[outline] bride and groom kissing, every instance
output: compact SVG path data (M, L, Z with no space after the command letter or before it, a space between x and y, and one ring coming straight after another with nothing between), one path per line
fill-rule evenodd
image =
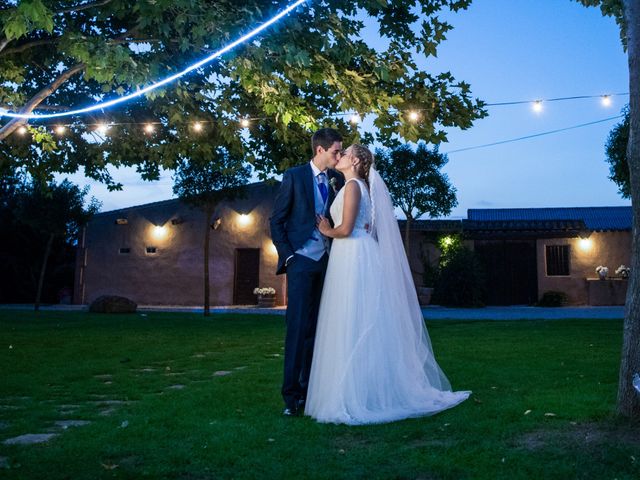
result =
M277 274L286 273L288 297L282 392L285 416L308 415L320 422L354 425L389 422L406 418L428 415L453 407L468 398L469 391L453 392L447 379L435 360L387 187L375 168L373 155L368 148L354 143L343 151L341 135L333 129L325 128L314 132L311 141L313 157L308 163L285 170L270 219L272 240L278 252Z

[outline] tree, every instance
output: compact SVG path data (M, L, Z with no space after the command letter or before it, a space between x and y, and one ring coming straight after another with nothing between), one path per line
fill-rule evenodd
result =
M44 183L37 180L32 180L23 185L17 196L15 214L18 222L27 226L38 235L44 236L47 240L41 264L35 300L35 311L39 310L47 267L54 243L57 238L63 238L68 242L75 242L80 230L99 209L100 203L93 197L85 208L85 197L88 191L88 187L81 189L66 179L59 183L54 182Z
M629 138L629 112L627 107L624 112L624 117L623 121L615 126L609 134L605 148L608 163L610 164L610 174L609 178L619 186L619 192L623 198L630 198L630 190L629 167L627 159L627 149Z
M265 33L175 83L148 94L145 98L101 113L67 120L64 136L52 133L57 121L41 121L24 136L17 132L20 121L5 121L0 130L0 161L43 173L84 171L87 176L106 183L112 188L122 188L110 176L108 167L135 166L146 180L157 178L161 168L173 169L181 159L191 157L196 120L204 127L197 140L214 148L221 145L235 155L244 155L263 179L309 157L308 140L310 130L326 125L340 129L351 141L359 135L342 112L349 111L375 115L375 130L366 140L390 145L402 140L438 143L446 141L445 127L469 128L473 121L486 115L483 102L472 98L469 85L447 73L420 72L413 58L435 55L451 26L438 17L443 10L457 11L468 7L470 0L329 0L306 3ZM96 99L111 98L181 70L238 37L282 8L283 3L269 0L76 0L0 0L0 107L27 112L37 109L55 110L92 103ZM364 19L371 20L388 47L377 52L361 38L366 26ZM112 123L108 135L95 131L95 123ZM238 120L252 118L251 126L239 135ZM142 134L140 123L155 122L155 132ZM410 109L420 114L417 122L409 114Z
M387 185L395 206L400 208L406 217L405 236L405 249L408 256L410 249L410 234L411 226L414 220L426 214L432 217L447 216L457 204L456 190L450 183L447 175L439 171L448 161L447 156L438 152L438 148L429 149L425 143L421 142L414 151L409 145L402 145L392 149L376 149L376 166Z
M629 181L633 220L631 269L626 300L622 351L618 390L617 409L621 415L635 419L640 419L640 394L634 388L632 384L633 375L640 372L640 2L636 0L577 0L587 6L599 6L604 15L614 16L621 29L621 38L628 54L630 103L629 104L629 139L626 154L629 170Z
M204 240L203 245L204 277L204 316L210 316L210 285L209 274L210 252L210 239L213 217L216 208L221 201L234 198L242 193L241 187L247 183L251 171L244 165L242 157L236 156L220 147L210 152L202 151L203 155L191 160L183 160L179 162L174 177L174 193L186 203L202 209L204 213Z

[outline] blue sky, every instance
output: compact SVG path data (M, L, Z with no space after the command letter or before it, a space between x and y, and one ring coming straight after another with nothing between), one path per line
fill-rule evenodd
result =
M628 70L626 56L620 43L618 29L613 19L602 17L598 8L586 8L571 0L475 0L468 10L446 16L454 28L439 48L438 58L422 61L421 66L432 72L451 71L456 78L471 83L473 95L490 103L612 93L628 92ZM617 121L608 122L515 143L449 154L449 163L444 170L457 190L459 205L452 213L452 217L465 217L468 208L487 208L628 205L629 201L621 199L614 184L608 178L608 165L605 161L604 146L608 133ZM617 96L609 108L602 107L598 99L575 100L547 103L538 115L527 105L489 107L489 116L467 131L450 130L448 144L442 144L440 151L446 152L572 126L618 115L629 97ZM126 186L122 192L109 192L102 186L79 176L73 178L78 184L91 184L91 193L103 202L103 211L172 198L172 183L169 173L157 182L142 182L132 170L120 170L113 175Z

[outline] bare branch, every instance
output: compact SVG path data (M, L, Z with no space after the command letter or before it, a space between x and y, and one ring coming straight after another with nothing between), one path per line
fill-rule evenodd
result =
M31 48L43 45L55 44L61 39L57 36L56 38L42 39L29 42L23 44L15 47L4 50L0 49L1 55L9 55L19 53Z
M65 82L78 73L84 70L85 66L83 63L79 63L70 68L62 74L47 86L42 89L35 95L31 99L20 111L20 113L26 114L31 112L45 99L52 94ZM21 125L28 123L23 119L15 118L10 121L0 129L0 141L3 141Z
M75 12L105 5L111 2L113 0L102 0L94 2L85 4L76 5L77 6L55 12L56 15Z

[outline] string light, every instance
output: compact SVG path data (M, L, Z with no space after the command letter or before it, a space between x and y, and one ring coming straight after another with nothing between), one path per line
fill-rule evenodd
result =
M153 124L148 123L148 124L145 125L144 128L145 133L149 134L153 133L154 129L155 129Z
M410 121L414 122L418 121L419 117L419 113L416 111L414 110L409 112L408 117Z
M98 124L97 128L96 126L96 131L102 135L106 135L110 126L106 124L102 123L104 124Z
M533 102L532 107L533 111L536 113L541 113L543 109L543 107L542 100L537 100Z
M25 135L27 132L28 131L26 127L24 126L22 126L18 128L17 131L20 135Z
M66 129L66 127L62 125L58 125L55 129L55 133L59 135L63 135L65 133Z
M350 119L350 123L354 124L354 125L359 123L362 121L361 116L357 113L355 113L351 115Z
M248 128L250 125L250 120L245 118L240 120L240 124L242 128Z
M55 118L81 114L97 110L101 110L141 96L147 93L171 82L207 64L231 50L237 46L251 39L267 28L281 19L307 0L298 0L267 21L236 40L203 59L189 66L182 71L158 81L127 95L107 101L98 103L82 108L70 111L46 114L30 113L26 114L11 112L4 110L0 110L0 117L5 116L13 118L30 119L40 119Z
M193 130L196 132L201 132L203 128L202 123L198 122L195 122L193 125Z
M610 95L603 95L601 98L601 104L606 107L608 107L612 105L612 100Z

